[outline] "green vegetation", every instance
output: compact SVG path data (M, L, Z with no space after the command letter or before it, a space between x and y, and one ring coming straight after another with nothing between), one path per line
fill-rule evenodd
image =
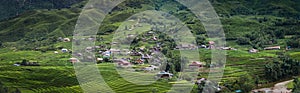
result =
M83 92L78 83L72 65L69 61L71 54L59 52L63 48L71 49L71 42L62 42L63 37L72 39L73 30L80 12L87 0L61 0L57 2L53 0L5 0L0 2L0 16L0 55L0 92L63 92ZM223 92L231 92L237 90L241 90L247 92L255 88L266 87L271 87L273 83L285 79L289 79L295 76L299 76L300 67L299 69L300 43L300 32L299 28L300 22L300 2L295 0L214 0L210 0L215 9L220 17L226 36L227 43L226 46L237 48L237 50L227 50L227 62L221 82L212 82L226 87ZM187 8L172 0L127 0L114 8L104 20L104 25L100 27L97 36L96 45L102 46L106 49L110 48L110 44L114 36L114 32L119 28L129 29L131 22L121 25L123 21L134 14L150 9L155 10L159 10L173 15L182 21L191 31L196 39L196 45L208 45L208 39L204 28L201 23ZM160 80L150 85L136 85L129 82L120 77L114 68L112 63L103 63L97 64L108 85L115 91L119 93L136 92L167 92L171 86L170 80ZM168 57L167 62L171 64L168 69L175 74L180 74L180 53L174 49L176 45L171 38L164 34L155 32L159 39L157 42L145 42L140 38L150 39L152 36L147 37L143 35L138 35L131 45L131 49L148 48L155 46L158 42L162 43L162 53ZM199 58L192 55L191 51L187 51L186 61L199 60L205 63L206 67L218 65L210 63L212 50L204 49L199 49ZM139 31L153 31L158 28L143 24L145 26L135 29ZM39 66L14 66L15 63L37 62ZM208 76L209 68L203 68L199 73L198 78L204 78ZM296 78L293 84L288 85L295 91L298 91L299 82ZM271 46L281 46L281 50L263 50L263 48ZM195 85L193 92L198 92L203 90L203 84ZM249 53L248 50L253 48L258 49L259 53ZM152 19L148 22L153 22L160 19ZM283 56L279 53L285 53L290 56ZM282 50L288 46L291 50ZM57 51L60 53L53 53Z

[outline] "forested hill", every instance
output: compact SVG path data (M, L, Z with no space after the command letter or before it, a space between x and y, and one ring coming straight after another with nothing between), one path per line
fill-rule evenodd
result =
M71 7L71 5L78 3L84 0L0 0L0 20L3 20L8 18L15 17L29 10L40 9L58 9L67 8Z
M276 44L286 44L284 43L277 42L277 39L286 39L289 44L295 47L300 47L300 43L290 43L300 41L298 37L300 34L300 1L298 0L210 0L221 19L223 25L227 40L235 41L239 44L246 44L258 48ZM0 26L0 43L13 42L18 42L19 45L15 45L23 48L26 46L30 47L37 46L37 47L52 44L56 42L58 37L71 37L75 25L80 12L87 0L1 0L0 3ZM203 35L198 35L206 32L198 25L202 23L193 22L193 17L185 17L187 10L180 5L170 6L174 0L128 0L119 6L114 9L114 10L104 21L109 23L103 26L100 29L98 34L109 34L118 27L118 23L116 20L120 19L144 9L156 9L163 8L180 18L185 18L185 23L189 23L188 25L197 37L199 39L208 38ZM134 12L127 12L129 11L136 11Z
M220 15L221 14L228 16L237 15L271 15L281 17L289 17L300 18L300 1L298 0L210 0Z
M272 15L288 17L295 17L299 18L300 12L300 1L298 0L210 0L211 2L218 12L218 13L224 15L222 16L243 15ZM14 17L21 14L26 11L36 9L59 9L72 7L70 6L77 3L79 3L82 1L89 1L87 0L1 0L0 3L0 20L6 19L12 17ZM149 0L144 0L145 2Z

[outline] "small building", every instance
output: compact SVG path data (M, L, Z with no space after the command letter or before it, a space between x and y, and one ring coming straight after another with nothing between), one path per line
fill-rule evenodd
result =
M190 64L189 63L189 67L203 67L203 64L200 62L195 61Z
M173 77L173 74L163 71L162 71L158 73L157 73L156 77L161 78L167 78L168 79Z
M148 54L142 54L141 59L150 59L152 57Z
M129 34L128 33L127 38L135 38L135 35L131 34Z
M54 51L54 54L58 54L58 51Z
M16 66L20 66L20 64L16 64L18 63L12 65Z
M250 48L249 53L255 53L260 52L256 49L251 49Z
M151 66L145 67L141 70L147 71L151 71L158 70L160 68L158 67L153 65L149 65Z
M146 35L149 36L154 34L154 32L153 31L149 31L149 33L148 31Z
M181 44L180 46L176 46L176 49L196 49L198 47L196 45L192 44Z
M112 42L111 45L113 45L120 44L118 42Z
M97 58L96 61L103 61L103 58Z
M201 84L201 83L206 81L208 79L204 78L199 78L198 80L197 78L196 84Z
M141 70L148 71L153 71L155 69L151 67L145 67Z
M198 47L203 48L207 48L207 46L205 45L201 45Z
M91 37L87 39L90 41L95 41L96 39Z
M237 50L237 49L230 47L222 47L219 49L224 50Z
M155 35L154 37L153 35L152 40L157 41L158 39Z
M152 65L148 66L154 69L154 70L158 70L159 68L159 67Z
M117 59L113 61L116 62L117 62L118 66L125 67L132 65L131 64L131 63L125 60L121 59Z
M287 50L291 50L291 46L287 46L286 49Z
M74 56L78 56L78 57L82 56L82 53L74 53Z
M209 41L208 44L209 44L208 49L215 49L215 42L213 41Z
M92 51L93 49L93 47L86 47L86 51Z
M80 61L76 58L71 58L68 60L72 63L78 62Z
M263 49L265 50L280 50L280 46L275 46L271 47L267 47Z
M63 41L65 42L69 42L72 41L68 38L64 38Z
M61 52L65 53L68 52L68 49L63 48L62 50L61 48Z
M121 54L121 50L119 49L110 49L111 54L112 53L116 53Z
M146 60L140 59L139 59L135 61L135 63L140 64L144 64L144 61Z

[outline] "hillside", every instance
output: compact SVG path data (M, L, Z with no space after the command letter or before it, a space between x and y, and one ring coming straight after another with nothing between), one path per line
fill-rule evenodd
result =
M3 0L1 1L0 2L0 20L6 20L12 18L17 17L22 14L22 13L27 12L31 10L40 9L50 9L48 10L55 9L69 8L74 4L75 4L79 3L84 0Z
M49 0L5 0L0 2L0 20L0 68L2 71L0 77L0 92L2 92L1 86L5 86L22 91L37 92L82 92L75 77L74 69L68 59L72 57L72 42L64 42L60 39L68 38L72 41L72 37L75 25L86 0L61 0L57 2ZM227 50L226 59L227 63L222 81L218 83L226 88L224 93L231 92L238 88L249 92L252 88L270 87L274 83L286 79L290 79L294 76L298 76L298 72L293 73L288 69L293 69L295 72L299 68L290 64L298 64L300 53L300 1L292 0L209 0L214 7L222 23L226 37L226 46L234 48ZM142 92L168 91L172 84L167 80L163 80L148 86L137 86L125 80L113 69L114 65L110 62L113 57L105 59L101 52L105 51L111 47L111 43L116 30L127 30L133 26L129 26L140 22L134 19L127 23L122 21L137 13L142 12L148 9L166 12L175 16L189 28L195 37L197 46L207 45L210 40L207 36L201 21L197 20L194 14L188 9L173 0L128 0L116 7L107 15L98 31L95 42L100 48L95 50L97 58L104 58L105 62L99 62L98 66L105 76L108 83L114 90L120 93L137 91ZM155 17L143 16L146 21L141 22L134 30L127 31L116 37L122 38L136 36L130 47L135 51L145 47L145 52L149 52L151 47L159 46L166 57L168 62L172 63L170 68L172 73L176 75L180 73L179 55L179 51L175 49L175 45L172 39L164 34L153 31L154 27L150 25L162 23L159 16ZM205 78L210 70L209 67L221 65L210 63L212 50L205 48L199 48L200 61L205 63L205 65L199 74L197 78ZM40 66L13 66L23 61L37 62ZM271 46L281 46L280 50L265 50L264 48ZM142 34L134 31L147 31L145 30L154 32L155 34L148 36L146 32ZM198 60L198 57L193 57L189 52L188 61ZM249 53L248 50L253 48L257 49L259 53ZM145 67L148 63L135 66L137 68ZM199 86L195 86L193 92L200 90ZM71 50L67 52L62 52L62 48ZM292 74L277 74L281 71ZM146 42L146 40L153 40L154 37L156 41ZM172 25L173 20L169 22L171 23L163 26ZM169 29L178 29L178 27L171 27ZM292 50L284 50L289 46ZM132 58L140 58L140 56L135 56ZM277 77L267 77L272 75ZM271 74L265 73L269 71ZM12 80L17 82L10 82ZM89 85L90 82L85 84ZM131 78L136 79L137 77Z
M283 37L277 34L295 35L300 33L298 17L300 9L300 3L296 1L292 0L284 1L284 2L268 0L250 0L246 1L242 0L235 1L221 0L211 0L212 4L221 18L222 23L224 26L226 36L228 40L237 40L240 36L245 37L245 35L250 34L254 32L264 32L269 31L276 36L266 37L270 39L274 38ZM72 8L64 8L60 9L57 5L58 10L49 10L45 9L41 10L31 10L21 14L17 17L5 20L0 23L0 42L13 42L21 40L24 41L42 41L46 40L49 41L49 38L67 37L72 35L72 31L80 12L80 7L85 3L82 3ZM135 11L135 13L145 10L144 8L138 8L135 6L126 5L131 2L126 2L122 4L121 3L120 7L115 8L111 15L107 16L106 21L110 25L105 25L99 30L98 34L109 32L112 30L117 28L116 24L118 24L119 18L120 16L125 17L123 9L128 9L125 11ZM177 13L178 9L181 11L186 11L180 9L180 7L177 8L170 8L167 6L172 4L172 2L168 4L165 2L155 2L147 3L147 1L142 2L137 2L144 7L155 9L155 3L162 3L161 8L162 11L174 11L174 15L180 18L185 22L190 22L193 18L191 15L188 19L184 19L181 14ZM203 27L197 21L196 24L188 24L189 28L196 34L201 34L205 33ZM80 2L78 1L71 1L67 3L66 1L62 1L62 7L66 2L66 6L71 3ZM42 34L31 34L33 33L37 33L40 32L46 32Z

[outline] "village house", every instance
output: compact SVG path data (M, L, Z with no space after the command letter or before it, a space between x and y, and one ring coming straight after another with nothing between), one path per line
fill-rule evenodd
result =
M154 32L153 31L149 31L149 33L148 31L146 35L149 36L154 34Z
M70 57L69 62L73 63L78 62L80 61L76 58L71 58Z
M100 49L102 47L100 46L94 46L95 49Z
M65 53L68 52L68 49L63 48L62 50L61 48L61 52Z
M152 40L157 41L158 39L155 35L154 37L153 35Z
M168 72L162 71L158 73L157 73L156 77L159 78L164 78L169 79L173 77L173 74L172 74Z
M142 59L137 59L135 62L135 63L140 64L144 64L144 61L146 60Z
M128 33L127 38L135 38L135 35L131 34L129 34Z
M146 71L151 71L158 70L159 67L152 65L148 66L150 67L144 67L143 70Z
M215 42L213 41L209 41L208 44L209 44L208 49L215 49Z
M237 49L230 47L220 47L221 50L237 50Z
M181 44L178 46L176 46L176 49L196 49L198 47L196 45L192 44Z
M87 52L88 51L92 51L93 49L93 47L86 47Z
M121 50L119 49L110 49L110 52L113 53L117 54L121 54Z
M89 41L95 41L96 39L92 37L88 38Z
M114 62L116 62L119 67L127 67L131 66L131 63L123 59L115 59Z
M132 56L141 56L141 53L136 51L131 51L130 54Z
M199 78L201 79L197 79L196 84L201 84L201 83L206 81L208 79L204 78Z
M14 64L12 65L14 66L20 66L20 64L16 64L18 63Z
M207 46L205 45L200 45L199 48L207 48Z
M95 60L99 62L103 61L103 58L98 58Z
M142 54L141 59L150 59L152 57L148 54Z
M78 57L82 56L82 53L74 53L74 56L78 56Z
M275 46L271 47L267 47L263 49L265 50L280 50L280 46Z
M250 48L249 53L255 53L260 52L256 49L251 49Z
M203 64L202 63L197 61L193 61L190 65L189 63L189 67L199 67L197 68L203 67Z
M112 42L111 45L113 45L120 44L118 42Z
M72 41L68 38L64 38L63 41L65 42L69 42Z

